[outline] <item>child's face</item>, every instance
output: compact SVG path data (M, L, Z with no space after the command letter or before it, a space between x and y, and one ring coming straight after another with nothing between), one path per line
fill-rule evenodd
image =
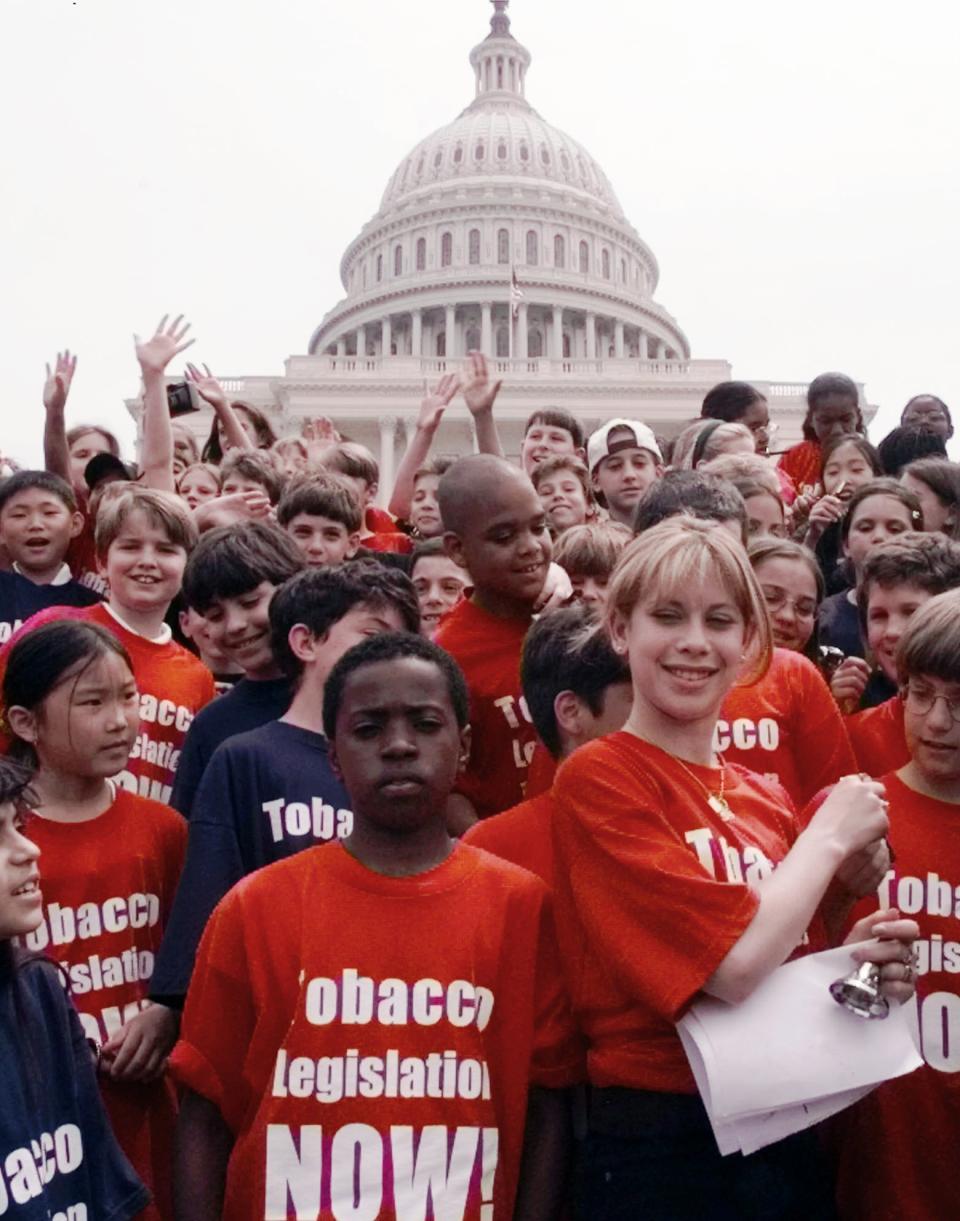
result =
M362 509L369 507L377 491L377 485L370 485L367 480L361 477L343 474L338 471L333 472L354 490Z
M24 729L21 713L11 710L11 721L19 736L32 740L42 767L60 774L91 778L107 778L123 769L135 741L139 725L139 700L135 680L125 660L111 650L91 662L83 661L66 673L36 711L26 713L28 728Z
M173 446L174 450L173 465L173 472L175 479L193 463L197 460L196 455L196 447L193 441L192 435L182 428L173 426Z
M887 494L878 494L867 497L856 506L847 539L843 546L844 553L853 563L855 571L859 572L868 553L875 547L915 527L909 509L901 500Z
M896 683L898 679L896 660L896 648L913 614L932 597L931 593L912 584L899 584L885 587L872 582L868 590L867 611L867 643L887 678Z
M809 566L802 560L783 557L774 557L756 565L755 570L770 615L775 646L800 652L806 647L814 630L818 604L818 593L816 580Z
M538 465L547 458L558 455L574 455L578 453L572 434L566 429L540 422L532 424L525 435L521 450L521 460L524 471L529 476Z
M331 626L323 637L315 646L320 665L316 672L323 682L332 668L349 649L369 638L388 632L403 632L407 629L399 610L393 605L369 605L361 603L354 606L340 619Z
M903 413L901 423L905 426L924 429L939 436L945 441L952 436L953 430L949 417L937 400L927 396L920 396L911 402Z
M907 745L914 764L924 777L941 784L960 780L960 723L954 720L946 701L951 702L955 708L960 704L960 684L949 682L930 676L910 676L904 707L904 726ZM921 713L917 708L927 708Z
M224 496L247 492L259 492L268 496L267 488L260 482L255 479L242 475L238 472L233 472L223 481L222 492Z
M619 615L614 623L613 644L628 658L634 690L634 707L646 723L689 724L715 718L724 697L741 672L747 635L743 616L717 575L709 575L696 585L650 594L635 605L629 617Z
M925 482L905 472L900 479L901 484L917 497L923 514L924 530L932 532L949 532L953 525L956 509L943 501Z
M251 417L241 407L234 410L241 429L256 447L259 443L255 424ZM218 436L220 444L221 452L225 453L232 447L226 437L223 424L218 419Z
M569 573L572 586L574 600L582 602L596 614L600 613L606 605L608 592L609 576L586 576Z
M458 566L468 569L475 589L513 602L534 604L539 597L546 579L552 552L552 546L543 509L535 490L528 480L518 477L505 477L492 482L483 520L472 521L461 537L451 534L445 537Z
M231 663L226 654L214 645L206 619L190 607L179 613L179 625L184 636L195 644L205 665L215 673L222 674L230 671Z
M26 818L23 812L10 803L0 805L0 941L25 935L36 929L41 922L43 897L39 885L38 859L41 851L25 834Z
M402 658L363 665L349 674L344 685L331 755L348 791L357 820L394 833L413 832L434 821L442 821L446 802L467 755L468 731L459 730L445 677L434 663L418 658Z
M611 516L618 520L631 524L637 504L649 487L662 475L663 471L651 451L635 447L619 450L612 455L601 460L593 472L593 488L605 497Z
M276 586L270 582L264 581L244 594L217 599L202 612L207 625L209 639L214 647L242 669L249 678L271 677L277 670L270 643L269 608Z
M349 533L342 523L316 514L300 513L293 517L285 527L304 556L309 566L336 565L353 556L359 544L359 536L355 533Z
M437 490L440 479L435 475L423 475L416 480L410 510L410 523L418 532L421 537L428 538L436 537L442 534L443 530L437 498Z
M419 558L410 574L418 597L421 615L421 632L430 639L435 634L441 618L459 602L468 583L465 572L448 555L438 555Z
M821 445L837 436L858 431L858 403L847 395L840 393L831 393L818 400L811 412L810 423Z
M858 446L851 442L847 442L834 449L824 466L822 480L825 493L836 495L843 501L849 500L855 490L869 482L876 477L870 464Z
M286 476L291 477L305 470L307 465L306 456L297 448L292 445L277 452L277 456L281 469Z
M71 445L69 453L70 457L71 480L74 487L86 494L87 489L84 477L84 470L91 459L99 453L110 452L110 443L108 438L101 432L96 429L78 436Z
M0 535L11 557L27 575L46 572L57 568L62 563L71 539L77 536L82 528L83 522L79 513L74 513L55 493L39 488L25 488L10 498L0 514Z
M571 471L559 470L539 481L537 490L549 523L556 534L573 526L585 524L588 516L587 500L580 479Z
M109 585L111 602L121 609L125 607L136 613L148 613L168 606L180 589L187 557L185 548L171 541L163 527L152 523L143 512L135 511L126 518L120 533L111 543L100 565Z
M751 537L773 536L783 538L786 534L783 505L774 497L766 493L759 493L745 499L748 517L748 532Z
M178 485L178 493L187 503L191 509L196 509L199 505L217 497L221 493L216 481L208 472L201 470L192 470L183 476Z

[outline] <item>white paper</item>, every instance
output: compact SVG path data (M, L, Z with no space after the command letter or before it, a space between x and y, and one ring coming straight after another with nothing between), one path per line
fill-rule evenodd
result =
M709 996L696 1003L677 1026L722 1153L751 1151L818 1122L854 1102L879 1083L911 1071L922 1064L912 1032L916 1027L915 1000L904 1006L893 1005L886 1020L865 1020L835 1002L828 991L831 983L854 969L851 945L801 958L775 970L743 1004L732 1006Z

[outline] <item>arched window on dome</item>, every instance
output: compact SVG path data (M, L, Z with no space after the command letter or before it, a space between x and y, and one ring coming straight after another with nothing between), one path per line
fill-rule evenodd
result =
M569 156L566 150L562 149L560 154L561 164L563 169L566 174L570 174L571 166Z
M497 63L497 89L502 90L504 87L504 66L502 58L498 58Z
M476 144L474 154L476 161L480 162L485 159L485 146L482 140Z
M528 331L528 355L532 358L540 358L544 355L543 346L543 332L538 328L534 327Z
M453 156L454 163L458 165L462 162L463 154L463 148L462 144L458 143L455 149Z
M377 282L382 281L383 275L383 255L378 253L376 261L376 278Z
M481 234L479 229L471 229L469 233L469 262L472 266L480 264L481 246Z
M496 329L496 354L497 358L508 358L510 354L510 350L508 330L507 326L501 325Z
M508 155L508 149L505 141L501 140L498 145L497 150L497 156L498 160L505 161Z
M579 244L579 268L581 272L589 272L590 268L589 249L588 243L582 239Z
M537 233L533 230L529 230L526 235L526 261L528 265L534 266L538 264L539 260L539 250Z
M611 277L611 259L609 249L603 248L601 256L601 268L603 278L609 280Z
M443 152L442 148L436 151L433 163L435 169L439 169L442 164L443 158Z
M554 240L554 264L556 268L564 269L566 258L565 239L561 234L556 234Z
M526 141L521 141L519 148L519 156L521 161L525 163L529 161L530 152L529 151L529 147Z
M497 238L498 260L498 264L509 264L510 260L510 237L508 229L499 229Z
M425 164L425 154L421 154L417 165L416 174L418 178L422 176Z
M549 150L545 144L541 144L540 149L540 157L544 166L549 167L551 163L551 155Z
M448 231L442 234L441 243L441 267L448 267L452 265L452 233Z
M621 259L620 264L620 278L622 282L626 283L627 279L627 264L625 259Z
M417 240L416 247L416 270L421 271L426 270L426 252L427 248L426 239L422 237Z
M403 255L402 246L398 244L394 250L394 264L393 273L396 277L402 275L403 265Z

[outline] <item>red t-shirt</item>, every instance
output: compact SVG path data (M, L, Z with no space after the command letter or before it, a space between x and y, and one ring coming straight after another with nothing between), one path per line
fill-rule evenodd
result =
M554 857L552 833L553 799L549 791L522 803L512 809L475 824L467 830L461 840L530 871L540 878L551 889L553 885Z
M37 930L20 940L28 951L44 952L63 966L69 978L70 992L87 1036L101 1044L141 1010L183 863L188 828L182 817L168 807L119 789L112 805L97 818L80 823L57 822L36 814L29 823L29 836L39 847L44 919ZM157 1200L142 1216L156 1218L173 1216L169 1187L176 1105L172 1083L166 1078L150 1085L115 1083L101 1076L102 1094L120 1145Z
M387 512L375 506L371 506L366 509L364 517L365 528L373 534L391 534L397 531L397 524L393 517Z
M822 452L819 442L812 440L804 440L786 451L781 457L779 465L791 478L798 494L802 494L807 490L814 487L820 480L822 463Z
M754 918L759 902L751 884L768 875L791 848L799 828L785 790L733 764L724 767L725 795L735 816L728 821L709 806L706 792L720 792L721 771L679 762L659 748L623 731L582 746L560 767L554 787L555 901L561 955L574 1013L588 1041L588 1072L593 1085L693 1094L696 1087L674 1025Z
M492 615L465 598L441 621L435 642L453 656L464 671L470 695L471 751L468 767L458 784L458 790L471 800L480 819L504 811L524 800L527 770L537 739L522 692L520 678L520 659L523 642L533 618L502 618Z
M234 1221L272 1216L456 1217L477 1221L510 1216L518 1177L528 1082L559 1088L577 1081L580 1046L565 1008L545 889L537 878L460 843L445 863L425 874L397 879L370 872L337 843L311 849L248 876L217 906L201 943L172 1067L180 1082L216 1104L236 1138L228 1167L224 1215Z
M811 661L796 651L776 648L767 674L753 686L736 686L731 690L723 704L715 738L715 749L727 759L779 782L788 792L796 808L801 809L817 791L858 770L843 719L823 677Z
M118 638L130 656L140 699L140 729L126 768L114 779L126 789L157 801L168 802L184 739L196 713L216 696L213 675L195 656L176 642L156 643L130 630L113 615L104 603L85 608L55 607L39 612L27 621L0 653L0 680L9 649L23 634L42 624L70 618L98 624Z
M80 508L83 516L83 527L78 536L71 541L66 554L66 561L74 578L81 584L105 596L108 588L106 579L99 570L95 544L95 523L89 514L85 503Z
M901 696L897 695L881 704L854 714L846 719L847 730L857 761L858 769L873 777L878 777L904 766L910 759L904 728L904 704Z
M885 1083L841 1117L835 1129L839 1142L839 1200L844 1221L943 1221L957 1215L960 1204L960 1176L957 1148L960 1137L960 842L960 805L939 801L908 788L894 772L882 777L890 807L890 838L896 861L878 891L880 907L896 906L920 925L918 984L920 1039L925 1065L913 1073ZM877 908L873 898L859 905L855 918Z
M407 554L412 552L414 544L413 539L408 535L398 532L376 532L363 539L362 545L368 550L380 553Z

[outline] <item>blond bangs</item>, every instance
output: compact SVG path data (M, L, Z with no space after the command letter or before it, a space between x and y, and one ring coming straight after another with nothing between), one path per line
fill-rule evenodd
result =
M609 633L617 614L627 619L641 600L681 597L710 579L716 579L729 595L744 620L747 665L738 685L754 684L767 672L772 655L772 635L768 611L758 582L743 548L717 523L682 516L670 518L645 532L626 548L610 580L604 623Z

